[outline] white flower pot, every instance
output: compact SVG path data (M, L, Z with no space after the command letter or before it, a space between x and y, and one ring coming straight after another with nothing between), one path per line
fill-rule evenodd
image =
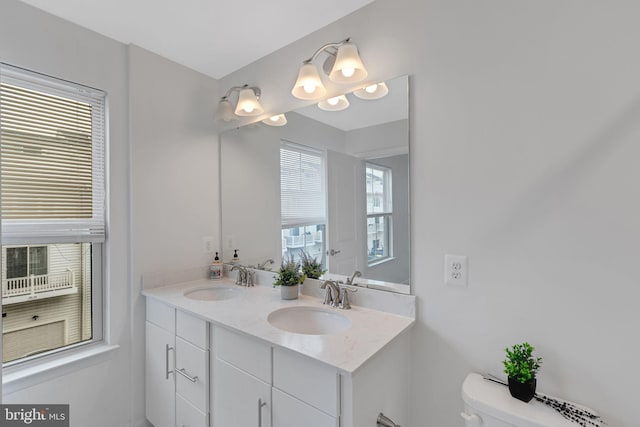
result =
M280 286L281 293L281 297L283 300L287 300L298 299L299 285L295 284L297 285L291 286Z

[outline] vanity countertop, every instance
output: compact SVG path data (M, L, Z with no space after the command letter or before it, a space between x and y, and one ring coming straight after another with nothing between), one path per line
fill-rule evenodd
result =
M353 373L375 354L399 335L410 328L415 322L414 318L397 315L353 305L351 310L333 309L351 319L352 326L344 332L326 335L308 335L286 332L274 327L267 321L267 317L272 311L287 307L309 306L319 308L330 309L318 298L301 294L297 300L281 300L279 289L268 286L242 287L236 285L230 278L215 281L204 279L144 290L142 294L176 308L193 314L212 323L223 326L265 341L273 345L292 350L335 367L346 373ZM233 287L241 292L237 297L223 300L211 301L194 300L183 296L189 290L215 287Z

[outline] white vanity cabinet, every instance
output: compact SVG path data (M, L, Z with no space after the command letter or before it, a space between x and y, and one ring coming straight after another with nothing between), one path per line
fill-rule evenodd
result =
M146 344L146 367L145 374L146 396L146 418L156 427L209 427L209 326L206 321L152 299L147 299Z
M212 327L212 351L213 367L211 382L213 387L212 398L213 426L256 427L339 427L340 411L340 377L337 369L294 352L277 347L273 347L257 339L220 327Z
M175 310L169 306L147 298L147 319L145 325L145 353L146 357L145 374L145 408L146 418L156 427L175 427L175 381L173 372L174 368L175 330Z
M409 350L407 334L402 334L375 355L353 374L347 374L336 368L290 350L271 345L247 335L217 326L211 326L211 355L213 368L211 372L212 395L211 404L213 427L369 427L375 425L378 413L383 412L402 425L406 425L408 409L408 359Z

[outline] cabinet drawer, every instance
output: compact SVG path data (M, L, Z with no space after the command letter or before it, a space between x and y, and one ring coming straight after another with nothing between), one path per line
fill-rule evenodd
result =
M327 414L273 387L272 392L272 414L274 427L338 427L338 419Z
M175 325L175 309L163 303L157 301L151 298L146 298L146 319L149 321L174 334L176 330Z
M247 372L261 380L267 383L271 384L271 347L265 343L220 327L216 327L214 335L214 345L213 349L217 357Z
M339 413L339 375L335 368L312 359L281 348L273 348L273 386L292 395L330 415L337 417Z
M176 335L197 346L203 349L209 349L208 340L208 323L204 320L179 310L176 313Z
M208 412L209 369L208 358L208 351L201 349L176 336L176 392L204 413ZM197 379L193 382L184 375ZM182 371L183 375L177 371Z
M208 415L198 409L179 395L176 395L176 427L208 427Z

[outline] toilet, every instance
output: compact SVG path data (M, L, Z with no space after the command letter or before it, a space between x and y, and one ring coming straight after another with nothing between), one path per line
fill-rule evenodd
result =
M464 411L460 414L465 421L465 427L576 427L580 425L566 419L552 408L534 399L528 403L521 402L510 395L508 387L485 379L480 374L470 373L466 378L462 387L462 396L464 404ZM575 405L594 413L594 411L581 405Z

